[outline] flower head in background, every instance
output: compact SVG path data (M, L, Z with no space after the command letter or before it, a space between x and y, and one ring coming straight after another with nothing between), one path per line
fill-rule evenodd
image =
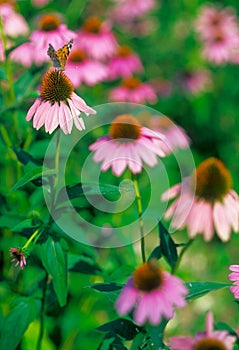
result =
M113 20L119 22L130 22L135 20L136 19L145 15L154 8L155 4L155 0L115 0L115 6L110 9L111 14L110 14Z
M74 45L74 47L69 56L66 66L65 72L72 82L75 87L77 87L84 83L87 85L92 86L98 83L107 79L108 77L109 71L107 66L101 62L89 58L86 52L80 48Z
M157 163L157 156L164 157L164 153L160 144L164 138L164 136L140 125L138 121L131 115L123 114L115 118L111 124L109 133L110 134L99 139L88 148L95 153L93 157L95 162L102 162L101 169L102 171L106 171L111 167L113 172L116 176L120 176L125 170L128 165L131 172L135 174L142 172L143 162L145 162L149 167L154 167ZM159 145L155 145L154 140L158 140Z
M206 319L206 328L205 332L196 333L195 337L186 337L174 336L169 339L169 345L172 350L233 350L233 345L237 338L229 334L228 331L222 330L217 330L219 331L213 329L213 316L211 312L208 312Z
M232 230L238 233L239 227L239 199L237 194L232 188L232 179L229 172L221 161L212 157L201 163L191 177L184 179L183 182L174 186L162 194L162 201L167 201L173 198L177 197L176 199L167 210L165 214L166 219L172 218L171 226L178 229L182 229L186 225L190 237L193 238L198 234L203 234L205 241L211 240L215 229L218 236L223 242L228 241Z
M45 131L51 134L59 125L65 134L69 134L72 130L73 122L78 130L82 130L85 129L83 118L78 116L83 112L87 115L96 113L95 110L88 106L87 105L84 100L74 93L74 88L69 78L61 71L54 69L50 69L43 78L41 86L40 95L29 110L26 117L27 122L33 118L33 128L39 129L45 124Z
M28 67L32 64L40 65L45 62L49 62L49 56L47 55L47 51L50 43L53 47L57 49L61 47L71 40L75 38L76 34L72 31L67 28L65 24L61 24L61 22L57 15L53 14L42 16L39 22L39 29L33 32L30 36L30 42L22 44L11 52L10 57L12 60L20 63Z
M239 297L239 265L232 265L228 268L233 272L229 274L228 277L230 281L233 281L233 286L230 287L231 294L232 292L237 300Z
M150 123L149 125L151 129L156 131L159 132L165 136L163 147L165 154L169 154L173 152L178 149L185 149L189 147L190 141L190 140L186 133L182 128L175 124L168 118L163 116L158 116L160 117L154 117L150 119ZM157 143L157 141L154 142Z
M152 86L148 83L144 83L138 78L134 77L130 77L123 80L120 86L113 89L111 91L109 95L109 99L113 101L120 102L129 102L143 104L147 102L154 103L156 102L157 98L156 94Z
M22 269L23 270L26 265L26 253L20 248L10 248L9 253L10 251L11 261L12 262L16 264L13 266L18 266L19 264L20 269Z
M0 15L2 18L5 34L11 37L15 38L21 35L25 36L29 33L29 29L27 23L24 18L24 17L19 14L15 11L11 5L2 3L0 6Z
M174 314L174 308L176 307L183 308L186 304L185 297L188 292L182 281L178 278L161 269L154 260L149 261L151 262L147 262L137 268L124 286L115 306L120 315L124 315L133 310L133 319L137 324L142 325L148 322L153 325L157 325L161 322L162 318L171 319Z
M116 53L118 44L109 24L105 22L102 22L100 18L96 17L91 17L87 19L78 33L76 41L83 50L85 50L88 55L94 59L99 60L103 60L112 57Z
M210 71L205 69L199 69L197 70L183 73L181 77L181 84L184 89L189 92L196 95L197 94L206 90L210 87L212 83Z
M131 77L134 72L141 72L143 69L143 67L139 57L134 53L130 47L126 46L120 46L118 49L116 56L115 56L110 60L109 65L109 77L113 79L118 78L126 78Z
M33 5L34 6L38 8L40 8L48 4L51 0L31 0L31 2Z

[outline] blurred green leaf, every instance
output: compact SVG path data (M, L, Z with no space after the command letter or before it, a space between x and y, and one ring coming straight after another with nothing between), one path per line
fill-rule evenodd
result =
M97 350L127 350L127 349L124 345L122 339L117 335L112 332L109 332L105 337L103 341L100 345Z
M122 286L120 285L115 284L117 283L105 283L107 284L102 283L99 283L95 284L90 286L90 287L97 290L101 292L111 292L122 289Z
M160 324L156 326L149 324L146 325L146 329L148 333L150 336L148 343L150 343L150 349L155 350L162 349L166 348L164 347L163 338L164 330L169 320L163 319Z
M82 256L72 254L68 254L68 270L72 272L77 272L81 273L86 274L96 275L102 272L102 270L96 262L90 257L81 255Z
M12 148L18 159L23 165L26 165L29 161L37 166L41 165L40 164L39 161L34 158L28 153L24 151L20 148L18 147L12 146Z
M161 252L171 267L172 267L173 269L176 264L178 257L176 246L176 245L171 237L171 236L161 222L159 222L159 228L160 244Z
M22 338L30 323L35 319L36 313L36 306L33 298L29 297L20 297L22 298L17 298L13 301L16 305L10 312L7 316L3 324L0 335L0 350L15 350L18 345L22 339Z
M190 300L198 298L212 291L224 288L230 286L231 284L218 283L212 282L186 282L185 285L189 292L187 296L186 295L186 300Z
M102 332L112 332L118 335L127 340L132 340L138 333L143 332L143 328L138 326L131 321L126 319L120 318L116 319L116 320L106 323L101 326L96 328L98 330Z
M51 275L53 279L53 287L58 299L60 306L64 306L66 304L67 294L67 258L66 253L63 249L59 241L54 241L53 237L49 237L41 246L42 254L42 263L49 275Z
M148 261L153 260L151 259L155 259L159 260L162 256L162 251L160 246L157 246L151 253L148 259Z

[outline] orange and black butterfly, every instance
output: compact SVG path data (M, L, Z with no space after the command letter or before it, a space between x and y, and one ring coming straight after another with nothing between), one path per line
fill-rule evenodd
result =
M53 46L50 43L47 53L49 57L50 57L54 67L61 71L65 69L65 65L71 50L73 43L73 39L70 40L70 41L61 48L60 48L57 50L55 50Z

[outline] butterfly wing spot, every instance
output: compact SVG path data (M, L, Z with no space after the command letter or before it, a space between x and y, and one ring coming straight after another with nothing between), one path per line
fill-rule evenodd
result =
M50 43L47 53L48 55L51 59L54 67L58 69L59 70L63 70L65 69L65 65L72 47L73 43L73 39L70 40L70 41L61 48L57 50L55 50L53 46Z

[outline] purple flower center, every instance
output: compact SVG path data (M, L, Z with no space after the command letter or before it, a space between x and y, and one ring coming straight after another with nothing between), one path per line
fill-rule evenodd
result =
M222 341L219 340L214 338L205 338L199 341L194 345L193 350L227 350L227 348Z
M155 261L151 261L146 263L145 263L137 268L134 273L133 276L133 282L136 288L142 291L149 292L160 287L163 282L163 276L161 268L156 265Z
M125 115L120 115L115 118L111 124L110 131L109 130L110 138L113 139L118 139L120 142L120 139L124 139L135 140L139 139L141 135L141 126L139 123L132 115L124 114ZM127 142L127 140L125 141L123 142Z
M61 24L59 18L54 15L46 15L42 17L39 23L39 28L44 31L47 32L55 30L57 30L60 25Z

